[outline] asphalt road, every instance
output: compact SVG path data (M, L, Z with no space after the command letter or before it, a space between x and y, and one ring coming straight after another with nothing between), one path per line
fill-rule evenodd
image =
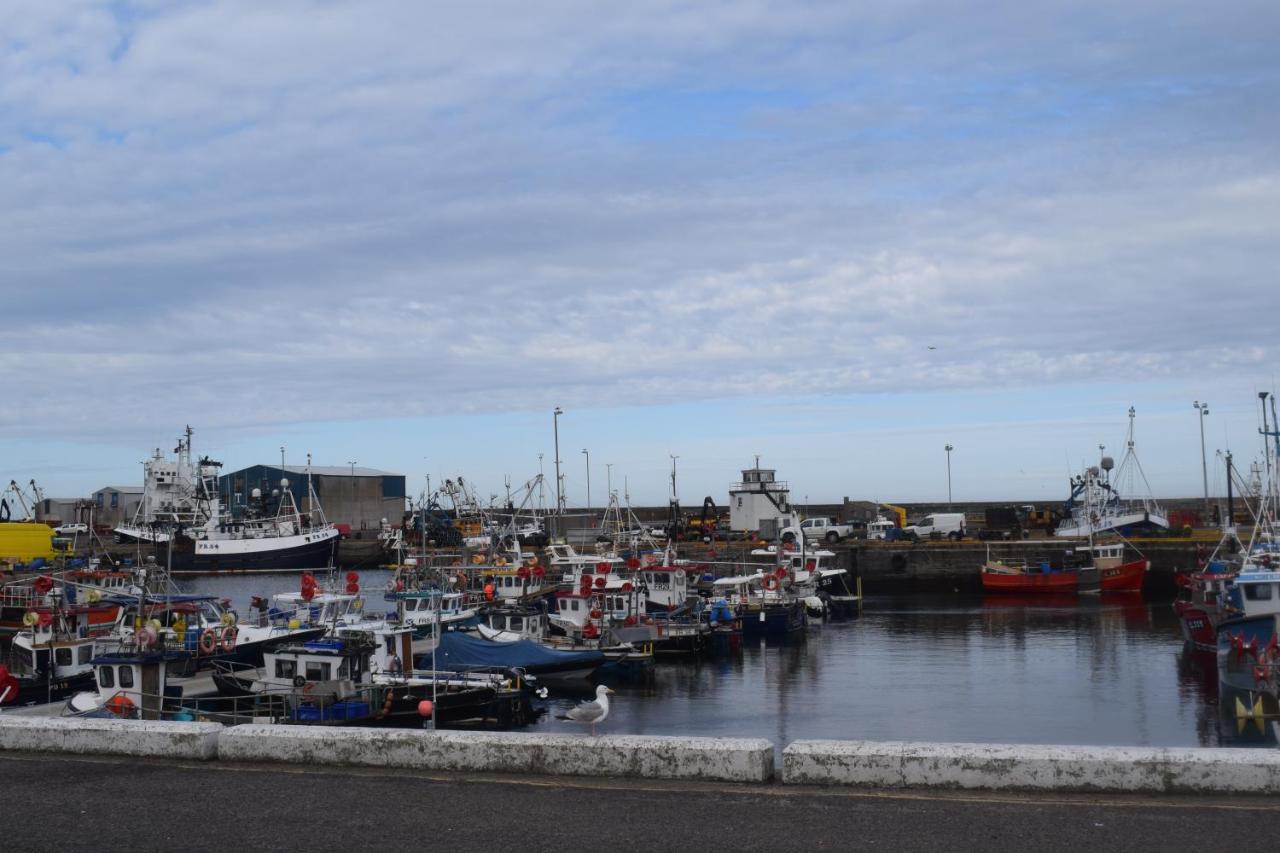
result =
M0 848L18 851L204 850L491 851L577 853L618 850L801 851L853 849L1022 851L1149 850L1270 850L1280 826L1280 801L1263 798L1218 798L924 793L653 782L638 780L443 775L386 770L194 763L7 753L0 756L0 772L5 780L0 820Z

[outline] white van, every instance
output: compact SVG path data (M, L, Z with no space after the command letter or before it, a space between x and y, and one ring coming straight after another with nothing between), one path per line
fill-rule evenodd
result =
M965 537L965 513L934 513L922 519L917 523L904 528L904 535L910 539L924 539L946 537L956 541Z

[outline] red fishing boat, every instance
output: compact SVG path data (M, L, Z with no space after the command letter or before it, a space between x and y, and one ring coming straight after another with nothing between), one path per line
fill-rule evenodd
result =
M982 566L981 575L984 592L1058 594L1075 594L1080 588L1080 578L1078 571L1060 566L1055 567L1046 562L1032 565L1025 561L989 560Z
M988 559L981 571L984 592L1017 593L1099 593L1140 592L1150 562L1144 559L1124 562L1124 543L1090 544L1069 550L1062 556L1032 564L1024 560Z

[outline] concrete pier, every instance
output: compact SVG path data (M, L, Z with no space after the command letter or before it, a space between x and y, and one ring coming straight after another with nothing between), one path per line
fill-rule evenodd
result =
M46 718L0 714L0 751L20 751L139 756L210 760L217 756L219 735L224 731L221 725L214 723L143 721L79 718Z
M783 783L900 788L909 787L955 789L1154 792L1167 793L1280 793L1280 751L1264 749L1196 749L1017 745L808 740L792 742L783 752Z
M289 727L273 725L247 725L223 731L218 756L224 760L391 767L455 771L706 780L761 783L772 780L774 768L773 747L769 740L757 739L607 735L600 737L499 732L471 732Z

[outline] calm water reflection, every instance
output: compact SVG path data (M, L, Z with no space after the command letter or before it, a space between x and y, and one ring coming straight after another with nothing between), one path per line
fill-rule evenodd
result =
M1234 717L1220 721L1213 659L1185 653L1177 621L1168 603L1112 597L1063 600L916 596L909 598L870 598L861 619L812 625L804 641L746 646L739 655L659 665L640 683L610 682L619 694L603 731L614 733L761 736L780 744L799 738L841 738L1124 745L1229 745L1261 742L1255 731L1238 732ZM298 577L290 574L188 579L185 587L225 595L243 609L251 595L294 589ZM361 583L370 595L369 609L381 610L386 573L364 572ZM546 715L534 728L559 731L572 726ZM554 700L553 711L571 706L572 698Z

